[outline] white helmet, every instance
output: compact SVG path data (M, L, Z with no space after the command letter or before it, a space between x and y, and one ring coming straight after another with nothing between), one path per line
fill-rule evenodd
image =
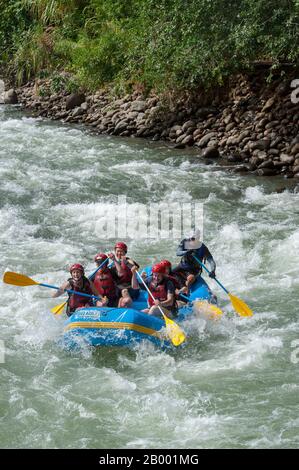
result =
M194 228L190 233L188 238L184 244L184 248L187 250L191 250L200 248L202 244L202 243L200 240L200 231L198 228Z
M200 240L200 230L198 228L194 228L189 234L189 238L195 238L196 240Z

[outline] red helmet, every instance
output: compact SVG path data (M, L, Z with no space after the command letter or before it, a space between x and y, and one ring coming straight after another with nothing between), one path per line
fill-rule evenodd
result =
M118 248L122 250L126 253L127 253L127 245L123 242L117 242L115 245L114 249L115 247L115 249Z
M165 259L161 261L160 264L164 266L166 267L164 268L170 268L171 270L172 265L170 261Z
M96 261L100 261L102 262L106 260L108 258L106 254L104 253L99 253L95 255L94 259L95 263Z
M162 264L162 263L159 263L155 264L152 268L152 273L163 274L165 274L165 265Z
M71 266L69 271L70 271L71 274L72 272L72 271L76 269L82 271L82 274L84 274L84 268L81 264L77 263L76 263Z

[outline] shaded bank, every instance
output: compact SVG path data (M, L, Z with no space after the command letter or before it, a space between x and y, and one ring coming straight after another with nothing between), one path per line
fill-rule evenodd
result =
M288 178L299 178L299 139L298 135L299 107L295 86L295 72L286 74L283 81L280 77L267 84L264 71L258 70L252 75L238 75L225 86L206 92L202 90L177 94L166 93L161 96L153 93L146 95L138 90L121 98L113 96L110 90L101 90L93 94L86 95L82 93L70 94L66 91L53 92L53 84L51 80L35 80L17 89L16 92L10 91L12 102L16 102L16 96L25 109L29 109L37 116L73 123L82 123L92 128L95 133L122 136L142 137L157 140L164 140L179 148L195 146L202 157L210 159L222 158L235 166L235 171L254 173L259 176L283 175Z

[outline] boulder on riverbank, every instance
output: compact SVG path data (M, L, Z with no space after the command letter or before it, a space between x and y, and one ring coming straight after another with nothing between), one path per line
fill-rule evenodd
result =
M15 90L13 89L9 89L8 91L4 92L3 98L4 102L4 104L17 104L18 102L18 96Z
M141 137L169 141L175 148L194 147L200 149L200 155L208 159L221 157L228 160L231 164L239 164L249 172L264 176L282 174L289 178L298 175L299 155L298 123L299 119L299 104L292 102L290 84L293 76L267 84L262 74L254 74L250 76L240 75L234 78L226 88L215 93L187 93L179 99L170 99L168 95L159 96L155 93L145 96L137 91L115 99L108 90L101 90L87 96L81 93L71 94L64 92L40 96L37 90L36 82L31 82L17 90L20 102L27 108L34 110L37 115L73 123L83 123L92 128L95 133L112 135ZM39 80L39 87L43 86Z

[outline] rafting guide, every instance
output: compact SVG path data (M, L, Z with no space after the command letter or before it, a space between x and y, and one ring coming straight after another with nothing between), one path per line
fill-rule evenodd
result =
M180 243L177 250L177 256L182 257L179 264L173 271L173 275L177 274L185 280L185 286L187 289L187 294L190 287L195 281L197 276L201 275L202 269L200 265L194 257L195 255L199 258L201 262L207 262L210 268L209 277L214 279L216 275L216 263L208 248L200 241L200 230L197 228L192 230L188 238L184 238Z

